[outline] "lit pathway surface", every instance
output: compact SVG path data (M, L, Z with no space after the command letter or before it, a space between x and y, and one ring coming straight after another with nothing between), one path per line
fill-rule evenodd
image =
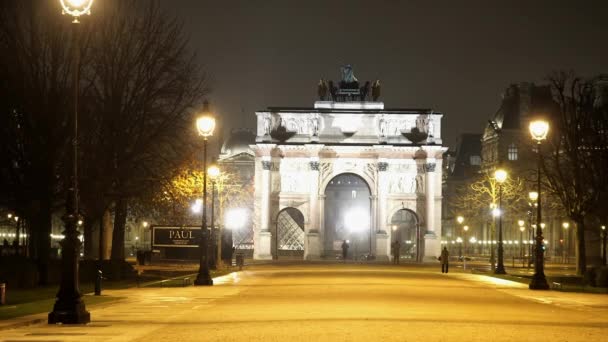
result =
M125 301L91 311L93 324L74 327L50 326L43 324L11 330L0 331L0 340L9 341L308 341L584 341L608 341L608 295L562 293L553 291L532 292L524 285L483 276L460 273L441 274L436 267L409 266L300 264L296 265L260 265L217 279L214 287L165 288L106 291L112 295L129 296Z

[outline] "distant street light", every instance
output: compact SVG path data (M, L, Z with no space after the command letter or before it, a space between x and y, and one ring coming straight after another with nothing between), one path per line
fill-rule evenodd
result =
M567 264L569 260L569 238L568 234L569 222L564 222L563 221L562 226L564 229L564 240L562 248L563 250L563 255L564 263Z
M457 222L460 224L462 224L464 220L464 217L462 216L458 216L457 218Z
M498 261L496 269L494 271L495 274L506 274L504 266L504 253L503 242L502 221L502 217L500 211L498 217L499 222L498 237ZM498 207L501 212L502 210L502 184L506 181L507 177L507 172L502 169L497 169L495 172L495 179L498 184L498 190L499 198Z
M547 290L549 287L544 272L544 260L543 239L543 235L541 226L542 218L541 193L541 173L542 163L541 142L546 139L549 128L548 122L541 120L531 121L529 128L532 137L537 143L538 162L537 169L537 215L536 242L535 273L528 288L532 289Z
M79 17L85 14L89 15L94 0L60 0L62 8L62 13L72 16L74 26L73 37L73 94L72 142L70 180L67 193L65 213L63 217L65 228L64 233L65 237L60 243L62 248L61 259L61 281L53 311L48 314L48 324L60 323L65 324L85 324L90 322L90 314L86 309L79 288L79 264L80 250L82 243L79 239L79 233L77 229L77 223L80 219L78 197L78 166L77 162L78 154L78 111L80 56L80 47L78 34L79 24Z
M215 185L220 174L220 170L217 166L213 165L208 168L207 172L211 180L212 189L211 216L211 222L212 242L213 240L212 246L216 246L215 263L212 265L216 270L221 262L221 231L217 232L218 236L215 236L216 232L215 217L214 218L215 208ZM220 238L220 241L217 239Z
M191 211L195 214L197 214L201 212L202 208L202 199L196 199L194 203L191 207Z
M203 115L196 120L196 126L200 136L203 136L203 190L202 213L202 232L199 244L200 253L199 266L199 270L194 285L213 285L213 281L210 275L209 268L209 233L207 228L206 207L206 202L207 192L206 188L207 178L207 149L208 137L212 136L215 126L215 120L209 113L209 109L208 102L204 102Z
M464 237L464 253L466 257L467 251L467 247L466 243L467 239L467 234L470 226L466 225L464 227L463 225Z
M522 220L518 220L518 223L520 231L520 255L522 259L522 267L526 266L525 265L525 261L524 248L523 234L525 230L525 225L524 227L525 222Z
M607 238L608 233L605 225L603 225L601 226L602 246L602 262L604 266L607 264L606 248Z

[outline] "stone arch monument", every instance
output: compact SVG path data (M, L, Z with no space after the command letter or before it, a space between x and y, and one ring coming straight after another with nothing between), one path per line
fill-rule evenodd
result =
M441 113L430 109L385 109L384 103L368 101L317 101L312 108L272 108L257 112L257 127L256 144L250 146L255 154L254 259L271 259L273 255L275 223L279 211L289 207L299 210L304 216L304 260L335 257L327 247L333 243L326 241L325 191L332 179L341 174L353 174L365 181L369 188L369 213L370 257L383 260L390 258L391 220L397 209L407 209L416 214L420 238L420 260L435 260L440 253L442 155L447 149L441 145Z

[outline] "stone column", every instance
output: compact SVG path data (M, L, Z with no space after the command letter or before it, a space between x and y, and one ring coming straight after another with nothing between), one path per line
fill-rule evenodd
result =
M376 258L379 260L390 260L390 238L389 233L390 229L387 228L387 219L388 203L387 199L389 190L388 187L388 162L380 161L377 166L378 166L377 210L377 218L375 222L377 222L376 231Z
M263 156L261 161L262 171L260 189L261 195L260 202L260 220L259 231L255 232L257 235L257 243L254 250L254 259L272 259L271 248L271 239L272 235L270 231L270 204L271 182L271 172L272 164L270 156Z
M319 230L319 194L318 196L319 188L319 166L320 166L318 157L311 157L309 163L310 167L309 176L309 193L310 191L309 200L309 229L306 233L306 237L305 244L306 242L304 257L306 260L319 259L321 252L321 242Z
M424 237L425 239L425 261L432 260L436 260L436 258L440 253L440 242L435 231L435 191L436 193L435 186L435 169L436 167L435 160L429 158L424 166L424 168L426 175L425 189L426 201L426 232Z

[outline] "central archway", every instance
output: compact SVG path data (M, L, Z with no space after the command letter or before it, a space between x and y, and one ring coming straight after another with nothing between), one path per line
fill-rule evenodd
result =
M420 251L419 247L420 243L420 233L418 217L415 212L408 209L400 209L391 217L392 243L397 240L400 245L400 259L405 259L413 261L420 261Z
M336 176L329 181L325 190L324 221L324 255L331 258L341 257L341 245L344 240L349 241L349 249L347 258L354 259L360 259L371 254L373 250L371 234L371 193L369 185L362 177L351 173L345 173Z

